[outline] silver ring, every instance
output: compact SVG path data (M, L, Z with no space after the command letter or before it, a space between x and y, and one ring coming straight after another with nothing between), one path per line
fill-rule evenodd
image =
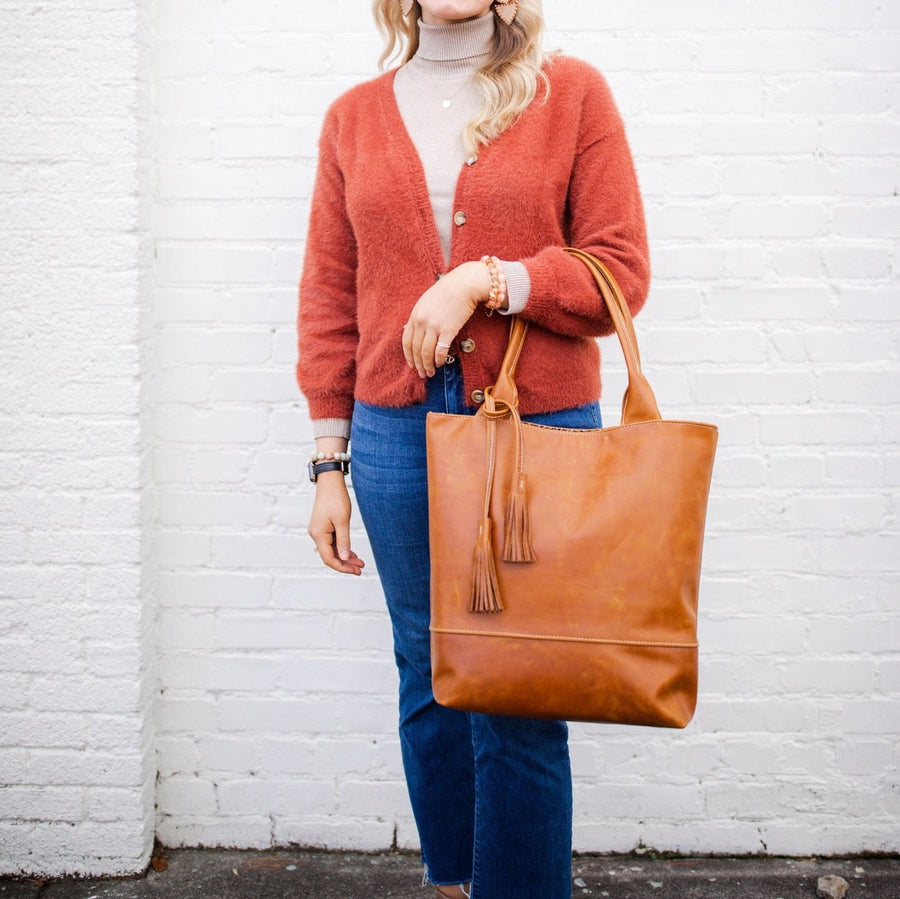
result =
M451 344L447 344L437 343L435 348L441 349L448 350L451 348Z

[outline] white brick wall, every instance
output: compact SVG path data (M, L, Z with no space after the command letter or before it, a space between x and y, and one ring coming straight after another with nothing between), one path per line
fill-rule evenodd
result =
M330 100L365 74L374 74L379 49L366 1L305 4L164 1L154 6L159 150L155 227L159 379L157 384L155 473L159 491L160 702L158 706L160 777L158 820L160 839L169 844L267 846L273 842L376 849L392 845L396 828L407 845L413 838L396 737L395 674L378 579L335 580L323 572L305 534L312 493L303 471L312 436L294 380L296 291L321 115Z
M3 359L0 404L0 873L129 873L145 868L153 840L153 602L144 575L149 546L150 471L141 358L143 344L149 336L149 167L140 150L149 112L149 73L142 48L148 31L144 12L125 0L0 4L0 205L0 349Z
M894 840L889 785L897 769L890 701L896 697L896 637L889 624L897 564L887 554L897 536L891 474L896 471L898 376L894 263L897 15L881 3L627 3L570 2L547 4L553 43L593 61L608 74L626 117L646 197L655 271L653 295L639 322L649 367L666 413L716 420L723 431L711 510L703 601L703 694L697 721L683 735L600 727L573 728L578 798L576 843L580 849L627 850L641 844L694 851L832 852L890 848ZM321 114L336 92L373 72L378 47L363 0L310 5L190 2L158 5L159 171L157 298L163 384L157 430L163 550L160 834L166 842L266 845L273 841L373 848L416 840L400 782L388 630L373 577L354 583L320 574L303 533L311 495L300 468L311 437L292 382L294 298ZM615 419L622 378L611 347L606 414Z
M312 493L301 469L311 440L304 405L293 384L295 296L321 113L339 91L374 72L379 49L365 0L304 3L198 0L153 0L152 11L153 128L140 133L136 25L128 4L69 1L33 14L0 10L4 103L0 187L11 214L3 235L4 428L0 536L0 782L0 856L8 867L38 870L54 845L63 870L133 870L143 857L150 719L140 714L151 672L146 623L158 596L157 829L169 845L381 847L416 844L399 764L390 638L375 577L347 580L323 574L304 534ZM647 367L665 415L713 420L722 428L704 561L701 699L696 721L682 733L596 726L573 726L577 849L803 853L896 850L897 701L900 684L896 626L900 404L896 239L898 10L877 0L754 0L728 4L571 0L546 4L552 44L588 59L607 73L625 117L646 200L654 267L653 294L638 322ZM145 223L138 197L153 198L152 334L141 315L145 271L135 239ZM607 346L605 417L615 422L623 379L614 346ZM135 140L142 133L145 158L155 157L153 191L145 190ZM71 77L75 53L90 60L91 91ZM153 436L152 480L140 434ZM95 858L97 844L117 857Z

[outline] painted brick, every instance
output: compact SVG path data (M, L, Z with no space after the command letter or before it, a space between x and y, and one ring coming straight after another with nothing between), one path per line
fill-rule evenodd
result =
M215 786L211 780L194 777L174 776L160 782L157 793L157 801L163 805L170 814L181 814L202 815L215 813L217 803Z
M137 708L139 701L138 690L140 685L132 680L123 681L117 678L69 677L61 678L51 674L32 677L29 692L29 705L32 710L46 712L63 711L85 712L100 708L110 712L126 713Z
M814 523L807 525L815 530L853 532L868 532L877 531L888 524L889 513L887 496L851 494L842 492L829 495L808 495L792 497L785 503L785 518L789 521Z
M227 772L229 776L253 774L260 763L263 753L252 739L211 736L195 742L191 740L191 748L195 750L198 760L201 756L212 770ZM301 772L307 773L312 769L308 766L294 769L294 773ZM292 743L295 756L302 757L302 753L297 751L296 744Z
M378 818L387 815L393 817L408 817L410 810L409 800L405 784L401 781L386 782L382 781L356 781L348 779L341 783L338 793L338 803L341 810L354 816L364 816Z
M163 572L160 576L160 587L169 604L185 607L258 607L268 603L271 580L266 574L252 575L241 573L206 571L192 571L183 573Z
M727 290L715 285L710 290L709 310L716 320L731 323L738 321L756 321L772 319L785 319L803 321L805 325L810 319L818 320L827 315L832 303L826 286L821 284L808 286L738 286Z
M227 817L203 816L191 813L186 816L164 814L160 815L157 826L157 836L164 845L175 848L205 845L228 848L268 849L272 843L272 824L270 815L251 814L240 816L236 815Z
M265 692L274 689L277 683L278 665L276 660L267 656L256 656L245 653L225 655L203 652L192 645L188 647L190 652L176 652L177 647L173 644L170 651L159 660L160 677L173 689L185 689L198 688L208 691L242 691Z
M890 700L872 699L864 700L848 701L842 705L839 718L842 733L849 734L880 734L889 738L894 731L895 723L892 717L892 711L895 707L895 702Z
M156 742L157 750L159 754L158 769L158 775L162 778L168 778L174 775L190 775L197 771L199 764L199 757L197 749L197 741L191 736L161 736Z
M828 445L838 440L843 445L870 444L877 440L878 422L874 415L867 411L844 411L838 416L832 411L802 410L788 413L774 412L760 417L761 443L776 446Z
M265 438L265 411L250 406L206 411L171 406L161 408L156 417L156 425L160 438L178 443L207 443L220 445L224 443L240 444L249 443L261 443Z
M290 814L301 808L307 813L326 814L335 804L336 786L330 781L295 778L287 780L253 779L230 781L218 784L216 791L219 807L224 814L239 812L250 805L260 808L265 808L273 814Z
M883 466L883 461L881 457L873 453L851 452L832 452L826 456L826 470L828 481L835 484L866 485L878 481L882 478Z
M167 331L160 336L159 349L161 363L165 366L175 363L207 363L219 365L226 361L233 363L257 364L266 362L271 356L271 336L263 332L219 331L212 334L203 329L180 329Z
M387 845L395 845L403 849L414 849L416 844L411 825L403 833L391 822L375 819L367 819L356 817L342 817L336 820L333 816L311 815L299 818L292 815L275 817L272 830L273 838L280 844L294 845L298 844L320 848L325 848L340 843L349 849L366 852L377 850ZM409 822L410 818L402 819Z
M313 761L315 746L313 742L299 742L293 734L280 737L268 737L258 749L259 765L265 770L276 774L295 775L306 775L313 770ZM246 737L231 742L242 747L246 742ZM230 770L240 770L232 765Z
M157 700L155 715L161 734L188 732L193 733L208 733L215 731L220 704L215 702L210 698L198 698L194 696L181 697L173 695L173 691L168 690Z

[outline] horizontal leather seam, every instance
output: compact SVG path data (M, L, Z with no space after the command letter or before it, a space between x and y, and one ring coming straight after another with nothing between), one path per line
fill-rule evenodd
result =
M691 642L644 641L594 637L586 637L544 634L532 634L511 632L445 628L432 626L430 630L434 633L507 638L539 640L553 640L557 641L636 646L650 646L671 648L694 649L699 647L699 643Z
M523 426L536 428L547 431L560 431L569 432L576 431L588 435L595 435L601 431L607 434L621 430L645 427L649 425L660 425L685 426L695 428L701 428L718 433L718 426L710 423L686 420L661 418L646 421L634 422L622 425L614 425L599 429L573 429L552 425L548 425L522 420ZM453 413L431 412L426 413L430 416L445 418L459 418Z

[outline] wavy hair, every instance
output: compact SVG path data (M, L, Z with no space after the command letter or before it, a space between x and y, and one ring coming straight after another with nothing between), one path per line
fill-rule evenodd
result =
M543 68L546 57L541 45L544 23L540 0L518 0L518 13L509 27L498 17L489 57L475 73L474 80L482 95L483 102L478 114L464 129L463 140L467 152L474 153L511 126L535 98L543 83L545 100L549 89L549 82ZM392 60L400 58L401 64L410 60L416 52L419 42L418 20L421 14L421 5L415 0L409 17L402 16L399 0L373 0L374 19L385 40L385 49L379 61L382 69Z

